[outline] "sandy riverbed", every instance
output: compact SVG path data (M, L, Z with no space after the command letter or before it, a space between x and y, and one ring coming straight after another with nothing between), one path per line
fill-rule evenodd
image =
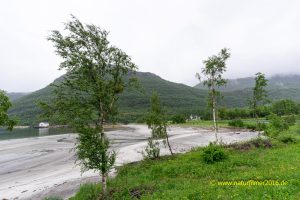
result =
M99 180L98 174L90 171L81 174L80 167L74 165L75 157L73 149L76 138L76 134L65 134L60 135L0 141L0 199L42 199L49 196L59 196L67 198L73 195L82 183L89 182L95 182ZM146 138L151 134L146 126L142 125L125 125L122 130L118 130L107 132L108 136L114 141L112 148L118 152L116 164L121 165L131 162L138 161L142 159L141 153L147 144ZM211 130L206 129L194 128L171 127L168 132L170 135L170 142L175 153L185 152L194 147L201 146L205 146L215 139L214 135ZM219 136L224 143L229 143L248 140L257 137L257 132L248 132L242 131L237 133L230 130L220 129ZM168 154L168 148L162 148L162 154Z

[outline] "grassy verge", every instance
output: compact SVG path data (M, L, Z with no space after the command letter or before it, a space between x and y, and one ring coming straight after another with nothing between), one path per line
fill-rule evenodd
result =
M219 199L279 199L300 199L300 143L290 143L286 144L277 140L271 140L272 147L261 145L257 147L256 143L248 148L237 148L233 146L225 149L228 158L222 161L212 164L207 164L202 160L203 147L188 153L171 157L164 157L159 160L150 160L124 166L120 168L117 177L109 181L110 195L112 199ZM100 193L101 185L84 185L72 200L76 200L95 199L89 194L95 194ZM261 181L272 180L281 182L286 180L287 185L251 185L248 186L226 185L219 181L252 181ZM299 137L299 130L296 125L290 129L289 134L293 134Z

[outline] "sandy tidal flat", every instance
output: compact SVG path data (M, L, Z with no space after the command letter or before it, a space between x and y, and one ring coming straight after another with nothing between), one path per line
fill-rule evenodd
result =
M67 198L73 195L82 183L99 181L99 175L91 171L81 174L79 166L74 165L76 157L73 149L76 139L76 134L59 135L0 141L0 199L42 199L49 196L59 196ZM117 158L116 165L122 165L131 162L138 161L142 159L141 153L147 144L147 139L150 135L149 129L144 125L126 125L120 130L116 130L107 132L108 137L113 141L112 148L117 151ZM174 127L170 127L168 131L172 148L176 154L188 151L193 147L204 146L215 140L215 137L212 131L208 129ZM221 139L224 143L229 143L248 140L257 137L257 133L244 131L237 132L225 129L221 129L219 135ZM164 154L169 153L167 148L163 148L160 153Z

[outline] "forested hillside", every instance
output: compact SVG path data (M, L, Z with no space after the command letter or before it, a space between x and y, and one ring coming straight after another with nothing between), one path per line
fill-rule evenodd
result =
M206 109L206 102L207 90L204 88L201 89L167 81L152 73L138 72L136 75L140 83L140 91L130 89L126 89L124 93L120 96L119 101L120 112L119 119L123 122L131 122L141 119L149 106L149 99L152 92L157 91L163 103L166 107L169 114L196 114ZM42 89L19 98L13 101L13 106L8 113L19 118L21 124L25 124L32 125L37 123L41 120L38 116L40 115L41 111L36 103L39 101L49 102L52 97L51 91L54 89L50 85ZM253 87L254 82L252 78L240 79L230 80L226 88L224 88L223 97L220 101L220 106L229 107L242 107L247 106L247 101L252 93L251 87ZM268 90L269 96L271 100L285 99L288 98L295 100L300 100L300 76L292 76L288 77L284 76L275 76L270 79ZM62 76L54 81L57 82L61 82Z
M207 93L205 90L201 90L187 86L188 85L174 83L164 80L152 73L137 72L136 75L139 81L140 88L138 90L132 89L126 89L124 93L119 97L120 114L119 116L122 121L129 122L140 118L148 108L149 104L149 98L153 91L157 91L160 96L162 101L167 108L170 114L181 113L195 113L206 107L206 102L205 98ZM27 95L13 102L13 106L8 113L19 118L21 124L26 124L30 125L38 123L41 119L38 118L41 112L40 108L35 104L39 101L43 101L47 102L51 101L53 88L50 85L42 89ZM61 77L54 82L58 82L63 78ZM132 77L132 74L128 75Z
M23 93L17 92L13 92L11 93L7 93L7 96L11 99L9 100L14 101L30 93Z

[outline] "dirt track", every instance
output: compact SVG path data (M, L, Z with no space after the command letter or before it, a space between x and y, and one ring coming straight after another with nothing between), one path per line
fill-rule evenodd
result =
M42 199L48 196L60 196L64 198L72 196L79 187L81 183L88 182L95 182L99 180L98 174L91 172L87 172L81 175L79 167L74 165L75 159L74 151L72 151L77 134L65 134L60 135L0 141L0 199ZM111 131L106 134L114 141L112 148L117 151L117 165L121 165L130 162L137 161L142 159L141 153L147 144L146 139L151 133L145 125L125 125L122 130ZM170 142L175 153L185 152L196 146L204 146L215 139L214 135L211 130L205 129L193 128L169 127ZM248 140L258 136L256 132L232 132L231 130L221 129L219 135L221 139L224 143L229 143ZM168 148L162 148L162 154L168 154Z

